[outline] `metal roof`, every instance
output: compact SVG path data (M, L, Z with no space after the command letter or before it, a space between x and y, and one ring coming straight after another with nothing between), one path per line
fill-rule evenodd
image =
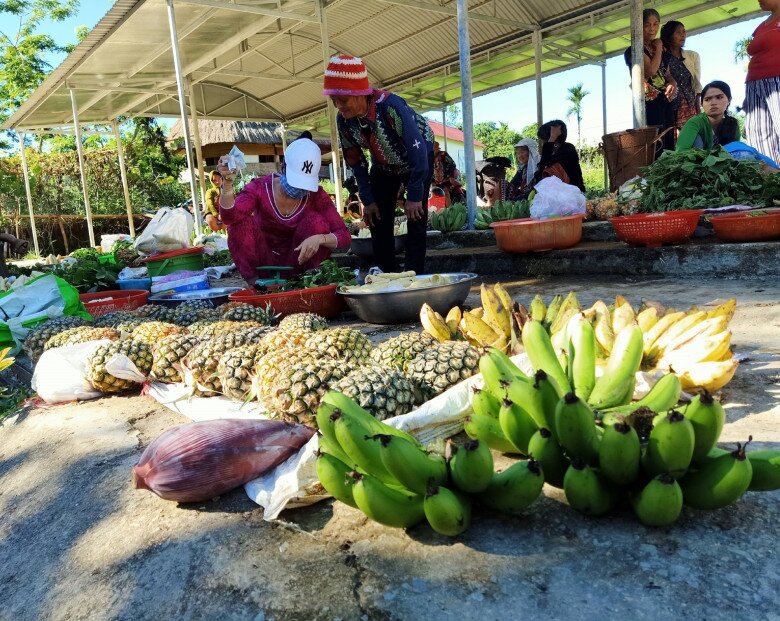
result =
M183 70L192 82L197 115L201 118L282 122L315 129L326 129L325 100L321 93L323 58L318 0L175 0L175 8ZM2 127L33 131L72 125L70 88L75 90L80 124L99 124L123 116L179 117L179 109L165 0L118 0L102 20L8 120ZM543 35L542 75L547 75L619 54L629 45L629 0L469 0L473 95L479 95L535 78L533 32L537 28ZM460 99L458 47L454 0L329 0L325 10L331 53L344 52L364 58L373 85L395 91L421 111L436 109ZM660 10L663 20L682 19L691 34L762 15L756 3L745 0L658 0L644 3Z

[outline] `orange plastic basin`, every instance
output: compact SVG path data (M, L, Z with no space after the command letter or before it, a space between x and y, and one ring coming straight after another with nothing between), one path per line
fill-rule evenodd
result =
M496 222L489 224L494 230L498 247L504 252L519 253L540 251L566 248L574 246L582 239L582 214L557 218L539 219L527 218Z

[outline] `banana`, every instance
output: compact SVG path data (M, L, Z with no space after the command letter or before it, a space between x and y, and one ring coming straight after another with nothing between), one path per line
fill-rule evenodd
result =
M682 510L683 500L683 493L677 481L668 474L663 474L656 477L646 484L639 494L632 499L632 508L641 523L647 526L666 526L676 522Z
M449 330L451 335L457 334L457 330L462 317L462 311L460 307L454 306L449 310L445 319L445 322Z
M506 308L502 308L502 303L494 289L482 284L481 287L481 298L485 314L484 320L497 334L508 338L510 335L510 309Z
M320 453L317 458L316 465L316 470L318 478L325 490L335 498L340 501L353 507L357 507L354 498L352 481L348 478L351 470L347 465L328 453Z
M525 410L538 425L547 422L542 400L542 393L535 389L534 385L529 378L522 373L506 354L492 347L480 360L480 370L487 387L495 395L502 395L501 400L508 399L518 404Z
M538 293L533 299L530 304L530 309L531 318L536 321L544 322L547 308L541 296Z
M617 485L624 486L634 482L639 477L639 467L641 451L639 437L634 429L626 423L616 423L605 428L599 447L599 458L600 474Z
M358 508L370 518L379 523L387 526L401 528L408 528L424 519L423 497L419 495L389 487L371 475L353 473L353 497Z
M727 317L729 322L732 319L736 309L737 300L734 298L728 300L724 303L720 305L713 310L708 312L707 317L710 318L721 316Z
M481 319L483 317L484 313L484 309L480 306L467 311L468 314L475 316Z
M539 392L542 405L543 418L538 419L534 419L539 427L548 429L557 440L557 436L555 426L555 413L558 403L564 395L560 394L558 388L549 378L543 370L538 370L535 375L533 387Z
M342 462L346 464L350 461L347 455L343 451L335 439L335 436L331 439L327 437L320 432L318 436L318 451L321 453L326 453Z
M468 499L442 486L432 486L425 495L423 506L425 516L432 529L442 535L453 537L461 534L469 528L471 521L471 505Z
M574 461L567 470L564 479L563 489L569 505L580 513L592 516L601 516L613 509L617 502L617 497L612 487L591 468L579 461Z
M723 361L710 361L697 363L689 366L683 371L679 375L683 389L700 389L715 392L727 384L735 374L739 364L735 359L728 359Z
M593 323L596 340L605 357L608 357L613 348L615 337L614 333L611 327L611 322L609 309L602 300L598 300L591 308L595 315L594 323Z
M551 431L545 428L540 428L530 439L528 447L528 455L540 463L543 471L545 482L557 488L562 488L565 473L570 464L568 460L564 455L560 447L552 435Z
M605 415L610 414L628 414L642 407L645 407L657 413L664 413L671 409L678 403L682 390L681 384L679 378L672 372L661 377L653 386L646 396L638 401L601 410L605 424L610 424L614 419Z
M659 358L656 367L663 368L683 369L692 364L712 360L718 360L730 349L731 339L731 331L725 330L714 335L700 336L692 339L687 343L674 350L665 350L663 356Z
M780 451L776 450L760 450L747 453L752 469L752 475L749 487L748 489L752 491L771 491L780 489Z
M555 382L562 393L569 393L571 389L567 376L560 364L551 343L549 336L541 323L532 320L525 323L522 330L522 341L529 359L535 370L544 370Z
M506 399L502 403L499 413L499 423L505 437L525 455L528 451L528 444L530 439L537 430L538 426L530 415L524 408L510 400Z
M695 440L695 436L692 424L681 412L672 411L655 425L650 433L649 440L642 464L646 473L651 476L667 473L677 479L685 475L691 463Z
M653 344L649 352L650 358L658 358L662 357L666 347L687 331L706 319L706 312L702 311L697 311L686 315L669 327Z
M373 438L378 441L380 458L387 472L403 486L412 491L423 495L430 485L440 485L447 481L447 468L445 460L440 455L427 455L423 450L401 438L395 436L380 434Z
M703 393L694 397L685 409L684 414L686 419L690 420L694 433L694 446L692 461L697 463L706 457L715 446L725 424L725 412L721 404L708 392L704 391Z
M643 348L645 357L649 357L655 342L674 324L685 316L685 312L680 311L678 312L668 312L655 323L650 330L644 333L643 338Z
M602 376L598 379L588 399L588 403L598 410L625 404L631 400L635 383L635 374L639 370L642 359L642 332L637 325L625 327L617 336Z
M504 435L498 420L490 417L476 414L472 414L465 419L464 430L469 437L483 442L492 449L505 453L517 454L519 451Z
M718 334L726 330L728 322L726 317L720 316L700 321L688 329L668 343L658 353L656 357L661 358L701 338Z
M471 403L474 413L491 417L497 419L499 410L501 406L500 400L489 390L486 388L481 389L476 387L472 387L472 399Z
M568 357L568 378L577 396L581 399L587 401L596 383L595 371L596 359L596 342L595 335L592 325L587 321L583 320L574 324L569 342Z
M544 483L544 476L540 464L534 460L524 460L516 463L504 470L494 474L488 487L477 496L480 501L489 507L505 513L516 515L521 514L541 493Z
M618 304L617 300L612 315L611 327L614 334L618 334L622 329L635 323L636 319L636 315L634 310L628 302L623 302Z
M680 483L685 504L697 509L716 509L724 507L738 500L750 486L752 478L752 465L745 452L745 446L738 444L735 451L716 457L706 459L695 472L691 472L681 479Z
M555 414L555 426L557 441L568 457L573 460L579 460L591 464L597 464L599 452L599 435L596 427L593 413L586 403L578 398L574 393L568 393L559 401Z
M498 283L493 286L493 290L498 297L500 301L503 308L507 311L511 312L513 308L514 304L512 297L501 283Z
M420 309L420 320L424 330L439 341L443 342L451 339L452 335L448 326L444 319L431 307L425 302Z
M564 298L560 295L555 295L550 302L551 303L547 306L544 321L545 328L549 328L556 318Z
M472 338L483 346L487 346L494 342L500 335L490 326L484 321L475 315L466 312L462 317L459 327L464 334Z
M571 290L562 303L554 320L550 326L550 333L554 334L563 329L571 316L581 310L581 306L575 292Z
M380 453L379 442L372 439L373 434L371 430L359 420L340 414L335 414L334 429L337 441L349 459L348 466L353 469L358 469L375 477L385 483L395 485L399 483L387 470L382 461Z
M453 447L453 452L449 462L450 475L453 482L461 491L472 493L481 492L487 488L493 475L494 462L491 451L487 444L478 440L469 440L461 445Z
M644 334L650 330L658 321L658 313L656 307L651 306L644 309L636 315L636 319L637 323Z

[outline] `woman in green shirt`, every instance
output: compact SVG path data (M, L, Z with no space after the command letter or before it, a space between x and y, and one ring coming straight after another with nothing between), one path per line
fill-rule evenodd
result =
M680 132L676 147L677 152L696 148L708 150L740 140L740 133L737 119L727 113L732 99L730 86L723 81L712 81L704 87L701 94L703 111L687 121Z
M210 177L212 185L206 192L205 200L204 215L205 222L211 230L215 232L225 228L219 216L219 199L220 189L223 181L222 176L217 170L213 170Z

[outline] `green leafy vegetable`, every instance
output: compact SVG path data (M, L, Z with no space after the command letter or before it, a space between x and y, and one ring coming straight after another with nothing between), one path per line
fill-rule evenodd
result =
M302 273L290 279L278 290L285 291L323 286L331 284L344 285L354 285L356 282L353 272L348 268L342 268L333 259L329 259L322 262L319 267Z

